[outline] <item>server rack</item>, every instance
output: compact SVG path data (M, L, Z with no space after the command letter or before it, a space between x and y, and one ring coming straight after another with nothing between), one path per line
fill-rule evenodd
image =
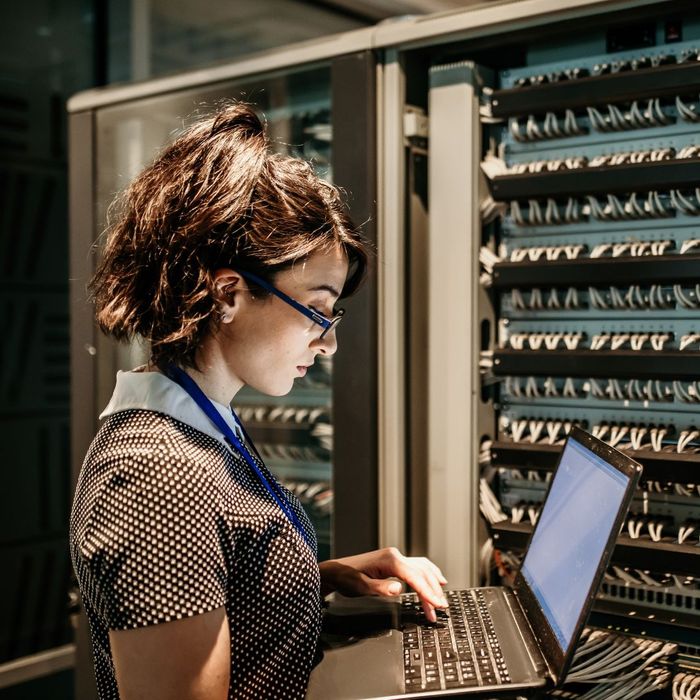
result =
M425 116L422 134L403 133L410 150L426 136L428 186L423 208L415 215L416 186L405 191L413 241L427 239L428 274L427 473L413 452L409 481L408 533L424 538L430 555L443 567L452 586L508 579L525 548L568 426L578 424L630 453L645 466L645 480L634 502L595 607L592 624L633 638L655 638L663 666L637 681L662 697L679 697L698 674L700 649L698 452L698 281L697 100L698 14L682 3L610 3L512 19L512 23L420 38L414 34L394 50L403 67L405 106ZM409 488L414 474L427 493L427 505ZM408 170L416 168L415 151L405 161ZM428 517L416 519L416 500ZM413 356L408 366L426 359ZM414 328L426 320L410 319ZM422 419L408 425L419 430Z

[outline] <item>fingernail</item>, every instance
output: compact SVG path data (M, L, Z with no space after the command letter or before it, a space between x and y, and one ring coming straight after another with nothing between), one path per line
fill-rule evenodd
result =
M442 599L442 604L444 607L448 607L448 602L446 598L444 596Z

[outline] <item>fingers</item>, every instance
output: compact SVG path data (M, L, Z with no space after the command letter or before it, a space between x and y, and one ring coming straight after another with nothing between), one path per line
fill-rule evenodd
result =
M398 581L390 579L373 579L364 575L363 576L366 589L366 594L372 595L387 596L396 597L402 592L403 588L402 584Z
M399 582L391 581L392 577L402 580L416 592L421 601L427 620L436 621L435 609L448 607L442 588L447 582L440 569L428 559L423 557L405 557L395 547L388 547L381 550L336 560L332 566L337 590L346 595L397 595L402 591ZM329 566L325 562L322 567Z
M325 562L323 567L324 577L328 579L332 586L332 590L336 590L343 595L352 597L365 595L386 596L398 596L404 588L400 582L389 578L385 579L375 579L356 569L337 562Z
M427 559L418 557L410 558L403 557L403 561L398 566L398 574L416 593L421 601L427 619L434 622L436 619L435 608L446 608L448 604L444 596L441 582L445 580L438 568Z

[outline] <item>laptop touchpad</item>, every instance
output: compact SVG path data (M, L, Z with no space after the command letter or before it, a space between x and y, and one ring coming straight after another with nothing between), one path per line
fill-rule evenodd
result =
M400 602L393 600L374 597L350 598L336 596L324 614L323 632L321 638L322 659L312 672L307 695L308 700L320 700L383 696L401 693L403 686L403 675L400 661L402 652L402 635L398 628Z

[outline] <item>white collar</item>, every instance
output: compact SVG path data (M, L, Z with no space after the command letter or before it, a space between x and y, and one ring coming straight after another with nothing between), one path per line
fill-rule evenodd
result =
M187 424L225 444L224 438L220 431L210 420L185 390L178 384L160 372L154 371L145 371L143 366L131 371L118 371L114 392L108 404L99 417L102 419L119 412L127 410L140 409L160 412ZM237 436L242 437L242 432L229 407L210 399Z

